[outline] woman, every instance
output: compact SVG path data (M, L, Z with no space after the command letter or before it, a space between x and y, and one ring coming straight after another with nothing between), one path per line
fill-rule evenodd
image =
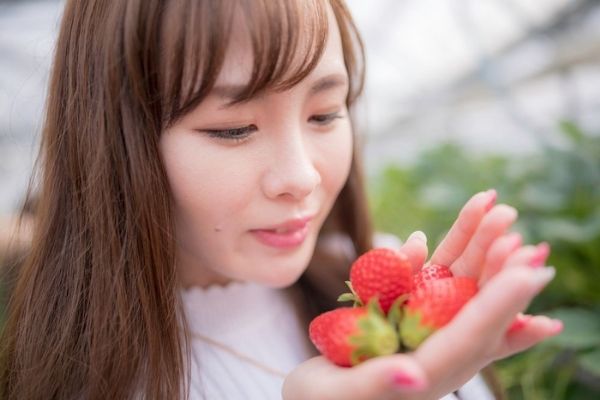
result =
M490 278L473 305L442 333L433 336L415 354L381 357L349 370L336 368L306 345L306 321L316 314L334 306L353 258L372 247L372 232L363 189L358 154L349 112L362 86L362 51L350 15L341 1L122 1L94 0L66 3L53 69L41 148L42 176L32 249L12 293L3 341L2 394L6 399L209 398L270 398L282 392L285 399L361 398L437 398L455 390L492 360L524 349L557 332L557 323L537 316L512 336L500 336L511 320L551 278L552 270L527 267L537 248L515 244L506 232L517 216L514 208L495 204L495 191L478 193L468 203L431 260L445 263L459 273ZM402 246L417 269L423 265L428 251L422 235L416 234ZM216 337L212 325L235 331L228 338ZM476 336L449 349L446 340L457 340L475 332ZM272 358L259 358L268 349ZM340 251L347 240L350 251Z

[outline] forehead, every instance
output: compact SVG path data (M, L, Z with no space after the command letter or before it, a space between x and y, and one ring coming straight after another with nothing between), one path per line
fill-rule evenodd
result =
M357 67L356 60L362 59L362 46L360 40L356 40L356 47L352 45L348 30L355 31L349 15L335 0L264 0L260 1L240 0L172 0L168 4L160 29L160 56L157 60L160 71L158 82L162 107L162 123L166 128L194 109L213 93L215 86L238 86L237 95L230 104L235 104L249 100L265 91L284 91L300 84L306 85L326 75L342 75L349 87L347 101L351 103L362 88L363 74Z
M234 15L230 41L225 53L224 62L216 81L216 85L226 85L247 84L251 78L255 59L251 38L249 32L251 21L242 16L241 12L237 10ZM307 76L307 80L321 76L335 73L347 75L344 60L344 56L339 29L333 10L328 4L326 8L328 26L324 49L316 66ZM305 31L301 30L298 36L297 48L287 66L283 80L288 79L294 72L301 68L307 57L309 42L309 36Z

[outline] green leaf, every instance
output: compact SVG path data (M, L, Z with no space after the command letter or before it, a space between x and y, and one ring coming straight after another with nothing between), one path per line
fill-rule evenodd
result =
M584 354L578 358L580 366L584 369L593 374L600 377L600 348L599 348L591 352Z
M338 297L337 301L340 302L355 301L356 299L354 294L350 293L344 293Z
M581 130L575 123L571 121L566 120L560 122L560 127L562 132L574 142L581 143L585 137L585 134Z

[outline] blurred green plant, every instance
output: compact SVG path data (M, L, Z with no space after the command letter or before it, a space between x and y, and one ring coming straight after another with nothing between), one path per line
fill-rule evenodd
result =
M409 167L390 166L370 180L369 195L377 229L393 233L404 239L416 229L426 231L430 240L430 248L434 248L451 225L464 202L477 191L494 188L499 192L499 200L519 209L519 219L513 230L521 232L526 243L548 242L553 250L547 264L556 266L557 277L530 305L529 312L546 314L562 319L566 325L562 334L526 352L497 363L497 371L510 399L537 400L571 400L600 398L600 135L585 134L572 122L564 121L560 124L564 143L560 148L544 145L540 154L517 157L491 156L477 157L465 152L456 144L447 143L424 152L417 162Z

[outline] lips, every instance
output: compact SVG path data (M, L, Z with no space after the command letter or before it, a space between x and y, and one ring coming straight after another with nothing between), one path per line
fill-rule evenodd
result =
M295 247L303 243L308 234L310 220L314 217L310 216L292 219L279 224L251 231L260 242L269 246L279 248L284 248Z
M301 229L312 219L312 216L306 216L306 217L291 219L280 224L269 227L261 228L257 230L269 231L273 231L277 233L283 233L296 230Z

